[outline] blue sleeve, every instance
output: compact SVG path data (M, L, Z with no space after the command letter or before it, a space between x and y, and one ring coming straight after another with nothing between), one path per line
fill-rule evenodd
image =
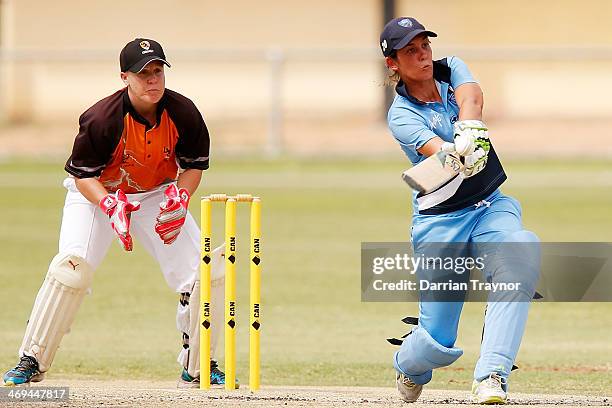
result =
M439 136L430 130L425 118L407 108L397 106L389 111L388 120L389 127L394 137L399 143L404 151L408 149L420 156L417 150L433 138Z
M447 58L448 64L451 70L451 86L455 89L461 85L467 83L479 83L472 75L464 61L459 58L460 57L452 56Z

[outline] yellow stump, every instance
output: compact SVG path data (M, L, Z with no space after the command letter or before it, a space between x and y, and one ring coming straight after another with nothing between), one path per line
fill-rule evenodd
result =
M211 217L212 204L209 198L204 198L201 202L201 261L200 265L201 281L200 299L192 299L193 302L198 301L200 302L200 369L200 389L209 389L210 385L211 333L211 318L210 314L211 292Z
M235 389L236 377L236 363L235 332L236 322L235 318L236 306L236 271L235 267L236 257L236 200L233 198L228 198L226 202L225 221L225 241L226 245L225 260L225 361L225 389L230 390Z
M253 198L251 205L250 228L251 241L250 260L250 312L249 347L249 363L250 367L249 374L249 386L252 391L258 390L260 383L260 301L261 279L260 269L261 257L260 247L261 237L261 202L259 198Z

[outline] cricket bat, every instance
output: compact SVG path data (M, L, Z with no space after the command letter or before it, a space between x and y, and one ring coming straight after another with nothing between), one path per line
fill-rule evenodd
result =
M463 165L458 157L454 155L449 156L449 154L454 152L454 145L450 143L445 143L442 150L437 153L430 156L425 160L402 173L402 179L413 189L423 194L430 193L443 185L458 175Z

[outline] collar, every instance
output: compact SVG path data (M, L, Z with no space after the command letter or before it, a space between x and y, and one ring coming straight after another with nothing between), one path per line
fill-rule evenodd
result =
M154 126L147 121L141 114L139 114L133 106L130 100L128 93L127 86L123 93L123 103L124 113L127 112L138 122L144 125L148 128L152 128ZM164 94L161 99L158 103L156 107L156 123L159 123L161 119L161 116L165 107L166 97L166 93L164 90Z
M447 64L446 58L438 61L433 61L433 74L434 80L440 82L444 82L450 84L451 69ZM397 84L395 88L397 94L404 97L414 104L421 105L425 105L426 103L410 95L409 91L406 85L405 85L401 79Z

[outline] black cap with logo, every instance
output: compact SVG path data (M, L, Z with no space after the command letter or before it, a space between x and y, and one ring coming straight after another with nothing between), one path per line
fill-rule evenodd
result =
M149 62L157 60L162 62L170 68L170 64L166 61L166 57L160 44L154 40L141 38L137 38L125 45L120 54L120 64L121 72L125 72L130 71L136 73L140 72Z
M399 17L388 22L385 26L380 36L380 45L382 52L385 57L391 56L395 51L405 47L413 39L420 34L424 33L431 37L437 37L437 34L431 31L426 30L424 26L415 19L411 17Z

